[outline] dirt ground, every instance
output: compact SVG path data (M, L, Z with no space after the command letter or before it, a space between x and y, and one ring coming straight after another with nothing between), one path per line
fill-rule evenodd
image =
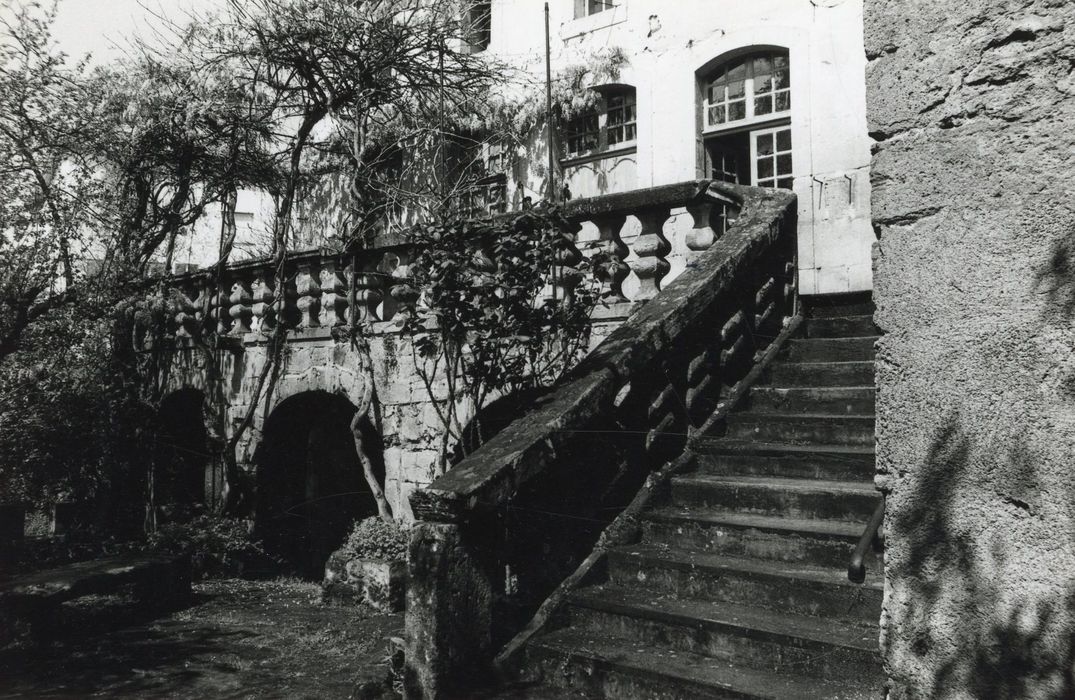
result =
M64 611L65 627L53 642L35 648L15 646L0 650L0 698L283 698L392 698L391 638L402 638L403 614L383 614L364 607L322 604L319 585L295 580L247 581L234 579L195 584L193 605L170 616L154 620L137 620L121 599L86 599Z

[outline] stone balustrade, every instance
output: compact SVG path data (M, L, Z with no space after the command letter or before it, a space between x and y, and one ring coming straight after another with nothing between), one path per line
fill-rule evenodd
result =
M221 336L243 337L271 334L279 323L293 330L330 332L333 327L392 320L400 313L413 313L421 294L410 282L413 247L397 241L392 244L344 253L321 250L295 251L283 262L283 290L276 289L280 278L271 260L257 259L230 264L222 272L194 272L172 278L168 334L180 338L192 336L200 326ZM701 254L721 236L712 224L727 217L726 207L734 213L736 204L728 195L704 180L570 202L562 209L573 230L564 230L548 290L558 298L570 300L585 278L579 263L600 254L603 264L591 266L595 281L604 293L607 306L651 300L670 279L670 239L681 235L691 255ZM667 225L673 210L686 210L694 222L692 229ZM476 246L475 259L493 271L496 264L487 253ZM590 222L597 236L580 242L579 233ZM632 218L642 233L626 238L622 236ZM625 283L633 275L631 294L625 293Z

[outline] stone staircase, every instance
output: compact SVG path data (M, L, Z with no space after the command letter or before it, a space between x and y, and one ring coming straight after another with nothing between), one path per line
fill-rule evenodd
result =
M872 483L874 468L874 328L868 302L812 310L800 338L793 339L768 371L766 382L751 389L748 404L728 418L726 435L700 439L693 449L694 469L673 478L668 494L645 512L641 542L611 550L606 557L607 575L602 583L575 590L545 630L528 642L522 672L561 697L646 698L882 698L884 680L878 653L878 626L882 595L880 564L872 560L866 584L849 583L846 571L854 547L880 498Z

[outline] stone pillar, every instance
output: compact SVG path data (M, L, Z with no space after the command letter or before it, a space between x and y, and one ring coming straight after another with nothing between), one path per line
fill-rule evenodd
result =
M408 563L409 575L406 611L406 646L405 697L409 700L438 700L460 696L457 692L487 680L492 656L492 586L487 576L466 546L460 525L418 522L412 528Z

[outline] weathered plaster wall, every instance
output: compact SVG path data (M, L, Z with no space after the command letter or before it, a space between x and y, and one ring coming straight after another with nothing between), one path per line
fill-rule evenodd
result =
M885 333L878 352L878 485L888 493L883 651L896 698L953 697L1055 698L1075 694L1075 330L1075 215L1071 175L1075 166L1075 4L1062 0L866 0L865 30L870 131L877 140L873 161L873 217L880 238L875 250L876 320Z
M798 196L800 290L806 295L871 289L869 145L865 121L864 55L862 49L862 0L617 0L615 9L575 20L573 0L550 1L553 68L575 63L610 47L620 47L630 59L619 81L637 88L638 135L635 173L622 179L606 178L604 185L582 183L585 172L570 173L572 192L579 196L614 191L634 180L639 188L668 184L704 176L699 170L698 70L729 52L752 46L787 47L791 58L794 189ZM531 72L535 82L544 81L543 3L536 0L492 0L492 39L488 52ZM539 199L543 181L532 172L527 193ZM546 162L543 142L532 154L538 163ZM670 279L683 267L674 260Z

